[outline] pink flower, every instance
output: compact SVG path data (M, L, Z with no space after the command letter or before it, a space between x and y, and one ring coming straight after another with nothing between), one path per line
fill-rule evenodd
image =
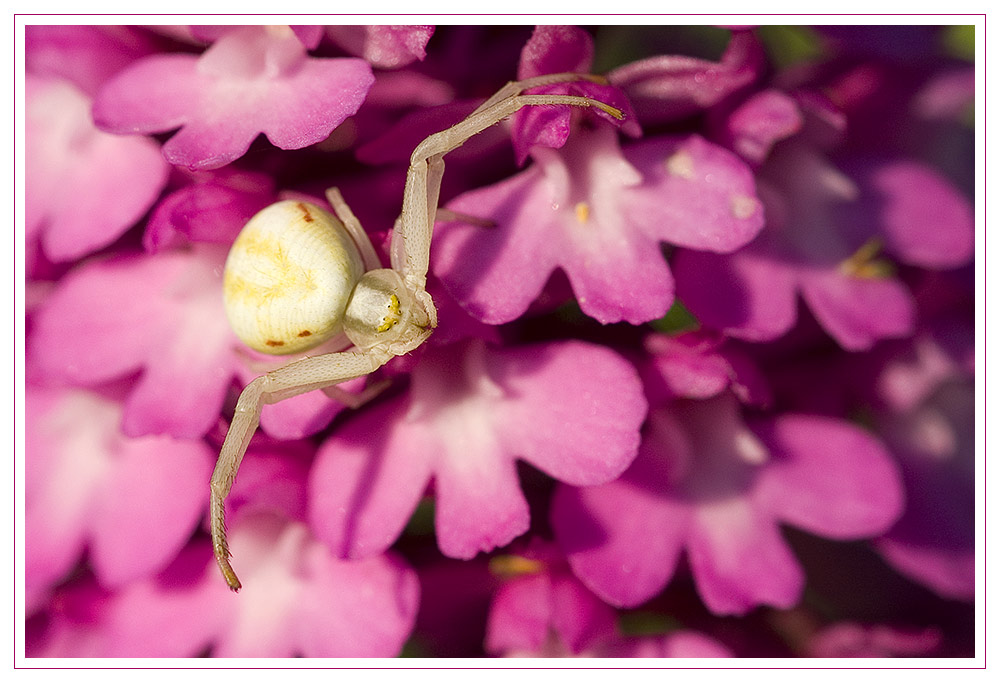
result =
M195 657L209 648L215 657L390 657L398 655L412 628L417 608L419 590L415 574L399 557L388 555L348 562L335 559L324 546L311 537L305 525L273 515L259 514L242 518L232 525L231 542L234 553L239 555L244 576L255 578L237 597L220 581L208 542L196 542L180 553L170 567L158 576L135 582L109 595L84 582L71 585L57 595L42 642L27 647L29 657Z
M116 133L159 133L181 128L163 147L163 155L170 163L196 170L220 168L243 155L257 135L263 132L274 145L282 149L298 149L320 142L357 110L373 82L372 70L364 60L310 58L296 34L288 27L240 27L224 34L201 57L185 54L156 55L139 61L107 83L98 95L94 107L94 118L101 129Z
M164 252L155 255L123 254L108 260L90 262L67 274L37 312L29 346L38 380L90 387L142 372L126 397L121 428L125 435L169 434L178 438L196 438L205 434L216 422L239 362L232 352L237 339L230 329L223 309L221 281L225 249L215 245L199 245L188 251Z
M464 559L506 544L529 528L529 509L518 483L514 459L521 458L558 480L586 486L615 478L633 459L646 406L634 368L608 349L573 340L509 349L493 349L478 340L427 350L412 371L409 395L369 407L344 424L321 448L310 477L310 519L316 533L341 557L364 557L381 552L396 540L432 478L434 482L437 541L443 554Z
M208 499L207 483L215 453L201 441L186 441L164 436L126 437L118 431L123 409L116 399L84 390L39 388L29 385L26 392L26 459L25 514L26 550L25 573L29 613L39 608L48 591L73 568L87 548L91 564L101 585L111 590L161 571L184 545L200 521Z
M804 579L800 566L780 534L779 524L789 524L825 537L844 540L876 536L888 529L902 512L902 487L892 459L877 440L843 420L792 414L744 420L734 396L727 391L706 400L676 400L660 405L651 412L637 459L619 480L590 488L558 487L553 502L551 523L576 575L604 600L619 606L636 606L655 596L671 579L682 551L686 550L698 591L707 608L718 614L743 614L760 603L789 608L799 600Z
M728 152L698 137L650 139L621 149L611 128L603 127L590 132L579 130L561 150L534 148L535 166L496 185L465 193L448 204L448 209L492 221L493 227L476 226L456 221L438 225L431 256L433 268L451 294L476 318L495 324L513 320L525 312L557 267L566 272L582 311L605 324L624 320L636 324L663 317L673 301L673 279L660 249L660 241L717 252L732 252L754 237L763 223L763 214L748 167Z
M905 657L926 656L931 654L941 646L941 634L931 627L918 632L907 632L881 625L865 626L849 622L841 622L827 627L811 637L809 645L808 655L812 657L838 658L853 657L881 658L901 656Z
M148 139L122 138L99 131L93 125L90 114L91 99L68 81L28 74L25 84L26 108L25 135L26 188L25 203L26 234L29 241L39 240L46 255L56 261L72 261L107 246L133 226L152 205L166 184L168 167L161 158L156 143Z

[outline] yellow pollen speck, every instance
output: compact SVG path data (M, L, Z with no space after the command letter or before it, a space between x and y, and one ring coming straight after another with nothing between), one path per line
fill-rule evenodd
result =
M741 220L749 218L754 213L758 206L758 202L755 198L745 195L733 195L730 200L730 211L734 217Z
M666 159L665 164L668 171L671 175L683 178L689 180L693 179L695 175L694 168L694 160L688 153L682 150L677 152Z
M574 209L576 218L579 223L584 224L588 221L590 213L589 205L585 202L580 202L575 205Z
M889 260L877 258L882 246L881 240L877 238L871 238L866 242L853 254L842 261L839 265L840 272L848 276L859 278L872 279L884 278L892 276L894 272L893 264Z
M489 564L490 573L503 578L512 578L540 573L545 567L543 563L537 560L532 559L517 555L499 555L490 559Z

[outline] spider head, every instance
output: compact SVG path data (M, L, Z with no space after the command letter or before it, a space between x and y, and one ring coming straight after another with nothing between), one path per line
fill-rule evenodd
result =
M345 311L344 326L347 336L356 347L362 350L381 348L397 355L401 355L419 346L430 333L428 316L398 273L390 269L377 269L365 273L358 282Z

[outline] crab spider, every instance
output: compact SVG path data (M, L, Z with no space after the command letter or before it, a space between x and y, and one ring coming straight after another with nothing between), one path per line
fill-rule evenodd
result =
M242 586L230 564L223 507L259 418L262 406L372 373L395 356L406 354L422 344L437 325L436 307L425 289L431 239L446 155L477 134L525 106L566 105L597 108L620 120L622 111L589 97L522 93L534 87L581 80L604 82L600 77L570 73L541 76L507 84L460 123L426 138L413 152L404 190L402 212L395 224L390 247L391 268L384 268L364 230L335 187L326 193L335 216L309 202L285 200L265 208L248 222L233 244L225 266L224 293L227 316L240 339L250 347L269 354L301 353L333 339L345 339L340 351L302 358L254 379L242 390L211 481L211 527L214 555L229 587L236 592Z

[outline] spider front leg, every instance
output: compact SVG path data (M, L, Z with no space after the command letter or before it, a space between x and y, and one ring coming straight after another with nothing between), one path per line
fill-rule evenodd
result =
M214 555L226 581L232 591L239 591L241 584L229 561L230 554L226 537L224 505L252 436L257 427L263 405L370 374L390 359L394 354L376 348L366 352L341 352L305 358L261 376L249 383L240 395L232 421L211 480L211 528Z
M583 80L603 82L601 77L576 74L553 74L509 83L464 120L445 130L430 136L417 146L412 155L404 193L402 211L393 234L391 253L393 268L402 274L407 285L413 289L418 300L429 299L424 290L429 262L429 251L444 169L443 156L464 144L467 140L526 106L567 105L582 107L595 107L620 120L625 116L619 109L588 97L569 95L524 95L523 91L530 88L564 82Z

